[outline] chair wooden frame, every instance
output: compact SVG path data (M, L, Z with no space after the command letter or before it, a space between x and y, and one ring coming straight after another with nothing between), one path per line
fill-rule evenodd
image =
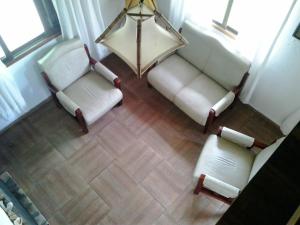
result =
M56 104L60 109L61 107L61 105L56 95L56 94L58 91L58 90L51 82L47 73L43 71L42 74L43 77L54 100ZM88 133L88 129L87 124L83 115L82 111L79 109L78 108L75 112L75 116L84 134ZM87 55L89 59L89 64L92 66L96 64L97 62L98 61L93 58L92 58L88 49L87 45L84 45L85 50ZM113 80L114 84L115 87L121 90L121 80L118 78L117 78ZM121 106L122 104L122 100L116 105L117 106Z
M204 187L203 182L204 184L205 176L206 176L205 174L201 174L199 178L196 186L193 193L196 195L197 195L201 192L207 195L223 202L230 205L236 199L232 198L227 198L219 194ZM257 147L263 150L265 148L269 146L269 145L255 139L253 145L247 149L249 149L249 150L254 147ZM223 128L221 125L218 130L217 135L219 137L221 137L221 135Z

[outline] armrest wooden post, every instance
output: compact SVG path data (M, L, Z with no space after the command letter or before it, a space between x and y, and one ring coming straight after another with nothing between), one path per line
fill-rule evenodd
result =
M232 90L235 94L236 98L239 96L242 89L245 83L249 76L249 74L250 73L246 72L243 77L241 81L237 87L236 87Z
M97 63L97 59L96 61L95 59L91 57L89 50L86 44L84 44L84 46L87 56L88 56L90 65L94 65Z
M57 98L56 94L58 91L56 87L52 84L47 74L48 73L42 72L42 75L44 79L45 80L49 90L50 91L55 103L57 106L57 107L61 108L61 105L58 99Z
M223 128L223 126L219 126L217 133L217 136L220 137L221 137L222 132Z
M215 111L212 109L211 108L205 125L203 133L206 133L207 132L210 125L211 125L215 118Z
M245 83L249 76L249 74L250 73L246 72L243 77L241 81L238 86L233 89L232 91L234 92L235 96L235 98L233 102L230 107L230 108L234 108L233 107L236 103L238 98Z
M113 83L114 81L114 86L119 89L121 90L121 80L118 78L114 79Z
M257 147L261 149L263 149L269 146L269 145L266 144L262 142L255 139L254 144L253 142L253 146L250 147L252 148L253 147Z
M84 118L81 110L79 109L78 109L75 111L76 117L82 129L83 133L87 134L88 132L88 130L86 122Z

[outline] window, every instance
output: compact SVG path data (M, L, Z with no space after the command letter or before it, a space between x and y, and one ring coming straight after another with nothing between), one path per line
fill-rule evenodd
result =
M196 20L204 22L209 23L211 24L212 22L219 27L223 28L223 30L226 30L236 35L238 34L238 32L233 25L232 27L231 25L231 21L232 23L231 16L233 7L236 3L236 1L238 2L242 2L238 0L189 0L188 6L188 10L189 16L193 17L195 21ZM236 9L236 7L233 8Z
M10 0L1 2L0 13L0 57L3 62L9 64L17 60L29 52L38 47L51 38L60 34L60 26L51 0Z

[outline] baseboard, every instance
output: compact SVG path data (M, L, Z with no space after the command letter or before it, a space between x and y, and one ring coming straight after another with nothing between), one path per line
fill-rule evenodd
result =
M30 110L25 113L21 116L15 120L7 126L1 130L0 131L0 135L1 135L6 132L9 128L13 127L14 125L18 123L22 120L27 117L32 113L39 109L44 105L52 100L52 98L50 95L49 97Z

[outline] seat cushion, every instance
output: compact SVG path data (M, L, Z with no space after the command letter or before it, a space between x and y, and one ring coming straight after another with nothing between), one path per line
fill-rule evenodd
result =
M213 177L224 182L240 189L242 189L247 185L251 169L253 164L254 158L254 153L238 145L219 137L215 135L210 135L207 140L203 148L197 163L196 168L194 172L194 178L196 182L202 173Z
M64 93L69 97L79 106L88 125L90 125L107 112L114 106L121 101L122 97L122 92L116 88L104 78L99 74L93 71L91 71L85 75L65 89Z
M194 120L200 124L204 126L206 122L210 109L214 105L226 95L229 92L226 90L204 74L202 74L192 81L185 87L179 91L175 98L174 102L177 106Z
M188 84L200 74L199 70L185 60L181 57L176 54L174 54L152 69L148 74L148 79L149 83L168 99L173 102L175 96L184 86Z

